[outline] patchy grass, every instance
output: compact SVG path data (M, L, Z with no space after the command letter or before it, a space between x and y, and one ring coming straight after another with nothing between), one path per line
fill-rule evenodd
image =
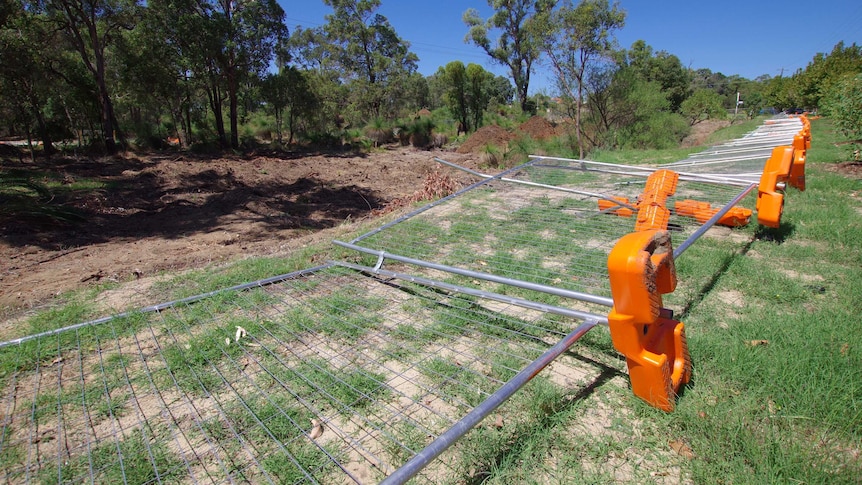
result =
M680 287L664 301L685 322L694 365L694 381L684 389L674 413L659 412L633 397L615 369L625 366L615 354L606 330L590 331L571 354L604 370L596 381L567 387L540 375L489 418L449 451L448 473L440 483L857 483L862 475L862 280L862 181L846 178L825 168L843 159L829 120L815 120L806 192L789 189L780 229L744 228L733 231L735 239L705 238L690 248L677 263ZM363 339L386 303L372 296L315 287L312 280L306 289L317 291L316 300L285 310L279 320L232 320L234 310L271 302L264 291L219 294L198 305L160 315L158 330L177 338L162 351L167 369L155 369L152 374L194 397L221 392L228 376L213 371L218 364L238 360L252 351L240 345L224 344L239 324L252 335L289 340L308 335ZM315 406L335 414L349 407L361 409L393 397L383 383L387 377L315 357L286 362L287 356L257 355L263 373L256 384L282 391L265 399L243 388L242 405L227 405L224 418L260 450L260 466L274 481L293 483L308 478L303 470L324 470L329 463L299 429L308 430L315 415L292 399L292 393L315 396ZM97 482L179 482L185 472L156 430L133 432L117 442L95 444L89 460L81 456L45 469L35 478L45 482L81 480L92 469ZM477 326L493 321L491 313L478 312L475 299L465 298L434 306L409 301L398 308L422 323L395 327L383 351L390 359L409 361L421 346L469 338ZM492 355L487 362L463 363L445 355L428 358L421 367L427 384L442 389L455 406L473 406L495 389L480 387L492 379L507 380L523 365L524 357L515 353ZM36 423L53 422L59 407L90 403L97 417L123 416L129 395L111 391L122 386L131 362L120 355L99 362L103 381L42 396L30 403ZM150 316L135 315L124 320L51 339L50 346L31 341L10 352L0 351L0 384L5 385L9 375L47 365L68 349L98 350L101 338L129 335L152 321ZM308 267L310 252L289 260L252 259L213 271L190 272L164 283L177 298ZM448 232L432 224L412 226L409 244L420 254L444 246L456 262L483 242L454 219ZM90 318L94 308L85 299L37 315L26 324L35 331L49 330ZM401 463L430 442L415 426L399 425L389 431L399 439L382 452ZM518 340L507 329L530 341L535 337L528 324L509 317L478 346ZM496 247L483 259L512 272L521 265L542 266L530 253L513 257L511 247ZM685 151L614 153L609 161L656 163L683 158ZM533 236L542 231L531 212L563 210L546 201L515 210L516 223ZM206 434L230 450L235 438L216 417L201 423ZM0 447L0 462L17 464L27 459L20 447ZM466 208L465 216L495 223L480 204ZM724 135L731 139L754 126L732 125ZM571 322L559 318L552 322L563 332ZM537 271L532 277L540 282L549 277ZM543 238L565 238L565 234L544 234ZM536 238L526 238L523 244L538 245ZM501 239L506 227L494 228Z

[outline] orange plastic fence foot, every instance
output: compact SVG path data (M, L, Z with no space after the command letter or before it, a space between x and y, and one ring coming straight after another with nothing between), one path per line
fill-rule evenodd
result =
M758 222L762 225L774 228L779 227L784 205L784 194L780 184L787 182L791 172L794 150L792 146L780 146L775 148L766 163L760 181L756 206L758 214Z
M805 191L805 166L807 151L807 147L810 146L810 134L801 133L794 136L793 144L794 152L788 180L788 184L796 188L801 191Z
M670 218L670 212L666 206L667 198L675 193L679 177L678 173L668 170L659 170L652 173L648 178L639 205L635 231L641 231L653 229L666 229Z
M628 234L619 240L609 255L608 266L614 306L608 317L611 336L614 347L626 356L633 393L651 405L667 411L673 411L675 404L675 397L681 386L689 381L691 373L691 363L682 323L662 316L662 294L671 293L676 287L676 276L670 237L668 231L648 230Z
M628 198L611 196L607 199L598 199L598 206L600 211L610 211L610 213L623 217L630 217L635 213L632 209L625 206L630 206L632 205Z
M721 209L713 208L708 202L704 202L688 199L675 201L674 208L677 215L695 218L699 222L703 224L715 215ZM749 223L753 211L742 207L733 207L719 219L716 224L729 227L742 227Z

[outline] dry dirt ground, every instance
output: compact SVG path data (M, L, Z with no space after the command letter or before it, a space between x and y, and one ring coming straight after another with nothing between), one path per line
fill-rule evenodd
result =
M74 187L85 181L97 181L101 187L95 190L71 190L64 203L85 217L84 223L39 225L28 222L0 219L0 314L8 314L48 302L59 293L109 281L129 281L153 275L251 256L284 255L312 241L320 231L378 215L422 188L427 176L442 166L432 160L434 156L476 168L472 154L418 150L411 147L392 146L366 154L352 152L258 153L217 158L174 152L139 155L128 153L110 158L63 158L5 161L3 169L37 170L42 173L60 174L64 185Z

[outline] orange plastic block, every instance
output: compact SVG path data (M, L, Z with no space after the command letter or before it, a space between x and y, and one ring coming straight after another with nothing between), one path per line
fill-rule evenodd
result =
M794 150L793 158L787 183L801 191L805 191L805 162L808 148L810 147L810 132L806 133L806 129L802 129L793 139L792 146Z
M779 184L787 182L790 176L794 157L794 149L790 146L780 146L773 149L771 156L766 162L758 190L758 197L756 206L758 214L758 222L764 226L778 228L783 210L784 200L783 189L780 188Z
M631 209L620 204L632 205L628 198L622 197L613 197L613 196L606 199L598 199L598 206L600 211L609 211L614 214L623 217L631 217L635 212ZM615 201L619 202L619 204L614 202Z
M670 236L666 230L647 230L628 234L619 240L610 253L608 260L608 267L614 306L608 317L613 346L626 357L633 393L650 404L666 411L672 411L675 406L675 397L681 387L691 379L691 363L682 322L662 316L662 295L673 291L677 283Z
M713 208L708 202L704 202L688 199L675 201L674 210L678 215L695 218L699 223L704 223L714 216L719 210L719 208ZM749 223L752 212L750 209L739 207L733 207L719 219L716 224L729 227L742 227Z
M635 231L643 231L653 229L666 229L670 218L670 212L666 206L667 198L675 193L679 177L678 173L668 170L658 170L648 177L645 188L640 200Z

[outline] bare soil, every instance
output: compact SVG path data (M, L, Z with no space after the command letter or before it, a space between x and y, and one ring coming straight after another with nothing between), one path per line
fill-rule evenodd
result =
M685 137L681 143L681 147L690 147L701 146L705 144L710 135L719 129L729 126L731 122L727 120L706 120L695 124L691 127L691 131L689 135Z
M516 136L498 125L486 125L475 132L461 144L457 151L459 154L465 154L481 150L487 145L493 145L504 150L508 146L508 142Z
M58 294L107 281L128 281L167 272L254 256L284 255L311 242L321 230L375 217L422 189L424 180L441 166L432 160L434 156L476 168L473 155L442 151L423 151L407 147L393 146L366 154L352 152L252 153L240 156L206 157L183 153L126 154L110 158L67 158L37 159L34 164L25 157L3 160L3 170L22 170L61 175L64 185L72 189L85 181L98 182L99 188L91 190L55 190L62 204L84 217L81 222L64 224L41 224L27 220L0 220L0 308L4 314L45 303Z
M546 139L563 133L557 127L545 118L540 116L534 116L520 125L518 128L519 132L525 133L536 139Z

